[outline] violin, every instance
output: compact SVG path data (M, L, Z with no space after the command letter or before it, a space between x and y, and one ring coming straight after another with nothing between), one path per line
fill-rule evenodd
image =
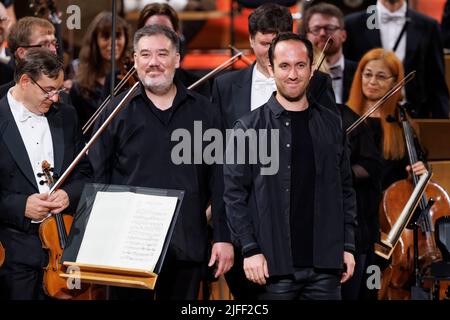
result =
M410 299L410 286L415 282L415 286L422 286L420 279L432 262L440 260L441 256L434 239L434 223L439 217L447 215L450 210L450 198L444 188L435 182L429 181L419 202L418 208L420 216L417 223L421 231L404 229L391 256L392 260L389 266L383 273L382 287L379 293L379 299ZM384 192L379 212L381 230L386 233L393 228L418 182L419 177L412 173L412 179L406 179L395 182ZM412 165L418 161L417 151L415 147L413 130L406 116L406 110L400 108L400 115L409 162ZM414 252L414 232L418 232L418 251ZM418 256L418 262L413 258Z
M63 271L61 260L63 252L68 240L68 236L73 220L72 215L58 213L53 215L42 222L39 229L39 235L44 249L48 251L49 257L49 263L44 269L44 291L48 296L59 299L70 299L89 300L93 299L93 292L90 285L82 284L80 289L68 289L67 284L67 280L59 276L59 273ZM45 159L42 163L42 172L37 176L45 178L39 183L46 184L51 188L55 183L55 176L53 173L53 168Z

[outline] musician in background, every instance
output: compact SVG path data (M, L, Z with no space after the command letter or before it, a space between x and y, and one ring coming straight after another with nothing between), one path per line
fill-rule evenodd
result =
M48 257L42 246L39 236L39 224L51 213L59 213L65 211L74 212L84 184L91 177L91 168L88 160L82 160L59 190L50 195L48 186L38 174L42 172L42 162L46 159L54 169L54 174L60 176L69 165L84 145L79 129L75 110L69 105L55 106L63 85L64 76L62 63L53 52L43 48L28 49L16 65L15 84L0 101L0 127L1 131L0 146L0 174L2 178L0 182L0 241L7 252L4 264L0 271L1 298L15 300L41 300L46 298L43 289L43 268L48 264Z
M347 36L345 29L343 15L339 8L331 4L324 3L320 3L309 8L304 14L303 25L304 23L303 31L308 39L312 42L314 46L321 50L323 50L328 38L331 37L332 43L325 52L326 60L331 78L334 93L337 104L342 104L346 102L355 71L357 66L356 62L346 59L342 52L342 45L345 41Z
M135 65L140 81L137 91L124 108L109 125L88 154L94 168L95 180L101 183L184 190L185 194L178 218L165 260L155 288L156 299L170 300L192 300L198 297L200 282L204 277L204 267L207 262L209 266L217 265L216 277L228 271L233 263L233 249L223 207L223 179L222 166L218 164L192 163L194 159L177 165L171 151L178 143L170 138L174 130L182 129L194 138L194 121L200 121L203 129L220 127L220 121L207 98L188 90L178 81L174 80L175 69L179 67L179 39L175 32L159 24L140 28L134 36ZM212 222L214 230L212 252L209 257L207 250L207 224L205 212L210 200L212 204ZM141 290L122 289L118 288L118 298L149 299L148 293ZM112 107L97 120L96 127L100 125L111 111ZM124 96L119 94L117 101Z
M37 47L46 48L56 55L57 51L57 41L55 35L55 28L48 20L34 17L25 17L20 19L14 24L12 26L9 32L8 39L8 47L16 64L22 59L26 53L28 49ZM11 81L1 86L0 87L0 98L6 95L9 89L15 85L15 81L11 79Z
M90 24L84 37L79 59L75 64L75 80L73 86L70 91L70 98L77 111L81 126L85 125L110 92L111 49L112 33L112 16L111 12L100 12ZM129 36L127 24L124 19L117 17L116 42L115 53L117 76L121 73L125 73L126 64L130 65L128 48L129 44ZM92 130L88 131L87 136L91 136Z
M372 198L367 199L371 204L366 208L373 211L366 213L367 217L372 217L368 222L369 228L370 242L378 242L379 234L378 206L380 202L381 192L388 188L391 184L399 180L407 178L409 169L408 160L402 129L398 123L398 110L397 105L403 98L401 91L399 91L370 116L366 121L382 159L381 184L378 192L372 192ZM381 48L371 50L364 55L357 68L347 104L359 117L369 110L394 86L404 78L404 70L401 62L392 51L387 51ZM413 174L420 175L426 172L426 167L421 160L413 165ZM374 264L374 257L368 256L366 265ZM410 123L415 127L414 122Z
M347 33L347 38L344 44L344 53L347 58L358 62L366 52L374 48L381 47L388 51L394 51L407 73L416 70L417 74L405 89L406 93L406 99L409 103L408 110L413 118L449 118L449 94L446 84L443 51L439 26L436 21L409 8L406 0L377 0L376 11L371 17L365 10L345 17L345 26Z

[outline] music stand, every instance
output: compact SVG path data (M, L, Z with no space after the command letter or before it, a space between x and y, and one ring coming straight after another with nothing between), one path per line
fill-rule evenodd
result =
M111 286L115 286L146 289L154 289L156 283L157 277L161 270L164 260L174 229L184 195L184 191L179 190L161 189L116 185L92 184L86 184L80 199L76 215L69 235L67 247L65 249L61 260L64 268L60 273L61 277L67 279L78 279L82 282ZM96 195L98 191L109 192L130 192L149 195L173 197L177 197L177 202L168 231L166 235L161 253L152 273L145 270L131 269L116 267L82 264L76 263L78 254L91 213Z

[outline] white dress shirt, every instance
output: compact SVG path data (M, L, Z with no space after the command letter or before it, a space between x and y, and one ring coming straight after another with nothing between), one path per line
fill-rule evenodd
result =
M276 91L276 87L274 79L271 77L267 77L262 73L258 69L256 64L253 69L251 91L251 110L253 111L267 102L274 91Z
M345 64L345 60L343 55L342 54L338 61L334 64L333 65L329 65L329 69L330 75L332 79L332 85L336 101L336 103L341 104L343 103L342 99L343 91L343 75Z
M44 179L43 177L39 178L37 174L42 172L42 163L45 159L53 168L54 164L54 160L53 145L51 133L47 119L44 114L36 114L29 111L22 103L18 101L12 96L11 92L13 88L8 91L7 96L8 102L15 121L26 149L31 166L39 189L39 193L44 193L49 191L49 186L46 184L41 185L40 181Z
M385 50L392 51L403 27L406 21L407 5L405 1L402 6L398 10L394 12L390 12L379 0L376 5L377 9L378 18L380 29L380 33L382 46ZM398 58L403 62L405 57L406 51L406 30L403 35L395 52Z

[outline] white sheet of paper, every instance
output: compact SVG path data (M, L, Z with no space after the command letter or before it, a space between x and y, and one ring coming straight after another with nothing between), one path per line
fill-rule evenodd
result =
M130 192L97 192L89 220L77 258L77 263L153 271L161 253L164 242L177 202L177 197L172 197L138 194Z

